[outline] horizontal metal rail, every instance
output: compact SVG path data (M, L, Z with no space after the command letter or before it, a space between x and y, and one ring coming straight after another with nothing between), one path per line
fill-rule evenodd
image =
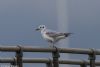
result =
M26 63L50 63L52 60L44 58L23 58L23 61L21 62ZM59 64L68 64L77 65L81 65L85 63L86 65L90 65L89 61L85 61L85 62L81 60L59 60ZM16 58L15 60L12 58L0 58L0 63L11 63L16 61ZM97 66L100 66L100 62L95 62L96 67Z
M92 54L93 50L89 49L75 48L58 48L59 52L62 53L67 53L80 54ZM21 48L23 51L24 52L53 52L57 50L54 48L43 48L39 47L27 46L21 46ZM17 46L0 46L0 51L7 51L12 52L19 51L21 49ZM94 51L96 55L100 55L100 49L94 49Z

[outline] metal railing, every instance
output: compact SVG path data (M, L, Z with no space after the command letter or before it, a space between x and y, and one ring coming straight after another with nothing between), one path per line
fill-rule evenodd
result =
M42 58L23 58L22 61L22 63L46 63L44 64L52 63L54 61L52 59ZM59 60L59 64L65 64L78 65L84 65L82 64L90 65L90 62L89 61L79 60ZM16 66L16 58L0 58L0 63L15 63ZM96 66L100 66L100 62L95 62L95 64Z
M18 67L23 67L23 63L46 63L47 67L59 67L59 64L69 64L80 65L82 67L87 67L85 66L90 65L90 67L95 67L96 65L99 66L100 64L100 62L95 62L96 56L96 55L100 55L100 50L98 49L99 50L95 49L88 49L74 48L55 48L57 47L53 48L43 48L28 46L0 46L0 51L11 52L16 52L16 54L15 58L0 58L0 63L11 63L12 65L16 65ZM59 60L60 54L58 53L65 53L80 54L84 54L88 55L89 59L89 61L80 60L82 61L74 60ZM52 53L52 58L54 59L50 60L52 59L44 59L46 58L41 59L29 58L23 58L23 52L43 52L48 53L48 52Z

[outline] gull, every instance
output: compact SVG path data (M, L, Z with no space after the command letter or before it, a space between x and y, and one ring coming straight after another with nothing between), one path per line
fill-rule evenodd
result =
M55 44L61 40L66 38L67 37L71 34L73 33L66 33L58 32L48 29L47 28L45 25L39 25L37 29L36 27L36 31L40 31L43 38L47 41L52 44L52 47L55 47Z

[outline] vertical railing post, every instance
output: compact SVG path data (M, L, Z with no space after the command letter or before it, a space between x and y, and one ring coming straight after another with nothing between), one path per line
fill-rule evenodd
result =
M13 59L14 61L10 63L10 67L16 67L16 58L14 57Z
M81 64L80 67L87 67L87 65L83 64Z
M89 54L90 66L91 67L95 67L95 61L96 57L95 54L95 50L93 49L89 49L93 52L90 54Z
M53 67L59 67L59 56L60 58L59 49L57 47L53 47L57 50L53 52L52 51L53 63Z
M16 51L16 63L17 67L23 67L22 59L23 55L23 51L21 47L21 46L18 45L19 49L20 50Z
M46 67L53 67L52 61L53 60L49 59L49 63L46 63Z
M87 67L86 61L84 60L81 61L84 63L79 66L81 67Z

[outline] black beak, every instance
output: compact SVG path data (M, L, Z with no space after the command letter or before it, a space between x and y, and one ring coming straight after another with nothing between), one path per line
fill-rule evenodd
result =
M38 28L34 30L36 30L37 31L41 29Z

